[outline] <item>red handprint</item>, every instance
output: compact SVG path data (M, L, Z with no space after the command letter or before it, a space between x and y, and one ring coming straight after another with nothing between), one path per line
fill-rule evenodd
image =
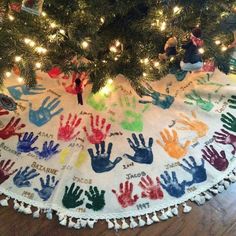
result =
M9 172L15 163L16 162L11 162L11 160L7 160L6 163L3 159L0 163L0 184L1 184L5 181L18 170L16 169L10 173L11 172Z
M77 136L79 135L80 131L79 131L76 133L75 134L75 130L80 124L82 119L80 118L78 118L77 114L75 114L73 120L72 118L72 114L70 113L67 120L65 125L63 125L64 116L62 114L60 117L60 126L58 132L58 140L69 141L73 139Z
M147 174L146 178L142 177L140 182L139 185L143 190L142 194L142 198L148 198L152 200L161 199L163 198L163 193L160 185L160 181L158 177L156 177L157 184L155 184L151 178Z
M10 113L1 107L0 108L0 116L9 114Z
M1 130L0 131L0 138L5 140L6 139L10 138L10 137L15 135L20 136L21 133L17 133L15 132L25 127L25 124L23 124L19 125L21 119L19 118L15 120L15 117L12 117L8 124Z
M125 184L125 188L123 184L124 183L120 183L120 187L119 189L120 193L119 194L115 191L117 190L112 189L112 191L116 196L119 203L123 208L134 205L138 199L139 198L138 195L134 195L132 198L133 187L133 183L129 183L129 181L126 181Z
M105 140L109 132L111 125L112 124L107 124L106 127L105 127L106 119L104 117L101 122L100 129L99 126L99 117L97 114L96 119L96 128L94 125L94 118L92 115L90 118L90 124L92 132L92 134L89 134L86 127L84 126L83 128L86 134L86 136L88 140L91 144L98 144ZM104 131L104 126L105 128L105 130Z

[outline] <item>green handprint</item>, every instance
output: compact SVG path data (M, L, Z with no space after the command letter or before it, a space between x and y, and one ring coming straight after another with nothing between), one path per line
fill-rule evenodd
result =
M98 93L94 94L92 93L88 96L87 103L87 104L91 106L93 108L98 111L105 111L107 109L106 105L106 101L108 97L104 94Z
M184 95L190 100L192 101L185 101L186 104L194 105L194 101L198 107L199 106L202 110L210 112L208 111L211 111L213 109L214 105L211 101L211 96L212 95L208 94L208 100L201 99L203 98L194 90L191 90L193 91L189 94Z
M85 191L85 195L86 195L89 201L91 201L91 203L87 203L86 206L86 208L91 209L95 211L98 211L103 209L105 205L105 202L104 197L105 191L103 190L102 189L100 194L99 191L97 187L96 186L94 187L90 186L89 191Z

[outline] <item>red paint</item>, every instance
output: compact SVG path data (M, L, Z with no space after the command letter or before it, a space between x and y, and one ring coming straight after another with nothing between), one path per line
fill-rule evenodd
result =
M96 123L94 126L94 119L93 114L90 118L91 134L89 134L86 127L84 125L83 129L85 132L86 136L88 140L91 144L98 144L105 140L107 136L109 133L111 126L111 124L107 124L105 128L106 119L104 117L102 120L100 125L99 126L99 121L100 119L98 115L96 117Z
M138 195L134 195L132 198L133 188L133 183L129 183L129 181L126 181L125 183L125 187L123 183L120 183L120 190L119 188L120 193L119 194L115 191L117 190L112 189L112 191L116 196L119 203L123 208L134 205L139 198Z
M49 72L48 70L48 74L51 78L55 78L59 76L62 72L60 68L58 67L53 67Z
M2 160L0 163L0 184L1 184L7 180L7 179L17 171L17 169L13 170L15 171L10 172L11 169L15 163L16 162L11 162L11 160L7 160L7 161Z
M4 115L8 115L10 113L1 107L0 108L0 116Z

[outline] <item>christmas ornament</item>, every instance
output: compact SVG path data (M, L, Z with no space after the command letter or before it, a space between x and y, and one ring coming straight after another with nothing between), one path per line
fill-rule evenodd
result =
M6 110L13 111L17 109L17 105L15 101L10 97L4 94L0 94L0 107L4 108Z
M42 11L43 4L44 0L23 0L22 5L22 10L26 11L27 12L37 15L41 15Z
M9 4L9 7L11 10L19 13L21 10L21 4L16 2L13 2Z
M203 65L202 70L204 72L214 72L215 70L215 64L213 60L206 60Z
M177 54L176 47L178 42L176 38L177 37L172 37L168 39L165 44L164 49L164 53L160 54L159 55L159 59L162 60L167 60L169 56L173 56Z
M61 69L58 67L53 67L49 72L48 70L48 75L52 78L56 78L58 76L62 73Z

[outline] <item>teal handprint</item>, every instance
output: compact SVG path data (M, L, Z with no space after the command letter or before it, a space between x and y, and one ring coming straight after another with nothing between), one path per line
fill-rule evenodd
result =
M86 195L88 199L91 203L87 203L86 206L86 208L91 209L95 211L98 211L103 209L105 205L104 195L105 193L104 189L103 191L102 189L100 193L97 187L96 186L94 187L90 186L89 191L85 191L85 195Z
M235 95L231 96L231 97L228 101L229 105L230 103L229 108L234 109L236 109L236 96Z
M208 112L212 110L214 106L214 105L211 101L211 96L212 95L208 94L208 100L203 99L195 90L192 90L192 92L188 94L184 95L191 101L185 101L186 104L193 105L195 104L203 110Z
M223 123L223 127L231 131L232 131L236 132L236 117L232 114L228 112L226 114L222 114L221 119L221 120L224 124Z

